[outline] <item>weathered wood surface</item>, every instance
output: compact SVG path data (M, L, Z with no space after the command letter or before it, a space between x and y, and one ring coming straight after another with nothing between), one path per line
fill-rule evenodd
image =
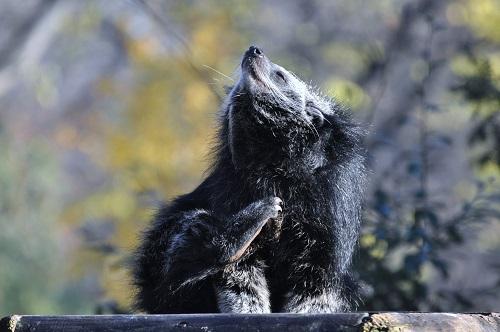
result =
M77 332L110 331L201 331L205 332L212 331L373 331L500 331L500 313L467 314L449 313L393 313L350 313L328 314L276 314L254 315L216 314L182 315L112 315L90 316L28 316L14 315L3 318L0 322L0 332L18 332L31 331L35 332L58 331Z

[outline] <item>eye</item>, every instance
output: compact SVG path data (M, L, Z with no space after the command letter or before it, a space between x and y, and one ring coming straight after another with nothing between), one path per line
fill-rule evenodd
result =
M284 82L286 82L285 76L283 72L279 71L276 71L276 76L282 80Z

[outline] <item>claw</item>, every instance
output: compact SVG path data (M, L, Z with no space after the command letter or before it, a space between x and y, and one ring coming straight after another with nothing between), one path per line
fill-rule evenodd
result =
M283 206L283 202L279 197L275 197L275 204L277 204L281 206Z

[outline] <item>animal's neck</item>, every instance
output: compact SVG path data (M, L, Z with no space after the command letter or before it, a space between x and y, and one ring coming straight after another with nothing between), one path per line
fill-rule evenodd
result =
M302 144L279 139L271 140L259 140L258 138L253 140L248 140L238 146L238 148L231 151L233 166L240 172L249 175L276 177L283 177L288 178L309 176L314 170L316 166L311 161L311 157L314 152L311 147Z
M261 167L259 172L252 170L237 170L232 164L228 156L225 163L220 163L214 168L203 186L209 193L209 208L222 215L231 214L260 199L270 196L276 196L288 203L288 211L292 212L297 204L292 204L292 202L302 201L300 211L293 212L299 214L303 211L318 211L323 208L327 208L327 203L330 199L329 191L325 189L328 184L328 176L317 174L304 174L300 177L298 172L291 176L290 172L271 168Z

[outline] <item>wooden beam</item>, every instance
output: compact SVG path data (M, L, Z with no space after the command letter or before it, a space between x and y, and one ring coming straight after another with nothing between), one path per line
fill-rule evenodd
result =
M2 318L0 322L0 332L19 332L30 331L34 332L63 331L71 332L118 331L204 331L349 331L470 331L500 331L500 313L467 314L453 313L392 313L349 313L327 314L267 314L263 315L211 314L179 315L111 315L89 316L30 316L15 315Z

